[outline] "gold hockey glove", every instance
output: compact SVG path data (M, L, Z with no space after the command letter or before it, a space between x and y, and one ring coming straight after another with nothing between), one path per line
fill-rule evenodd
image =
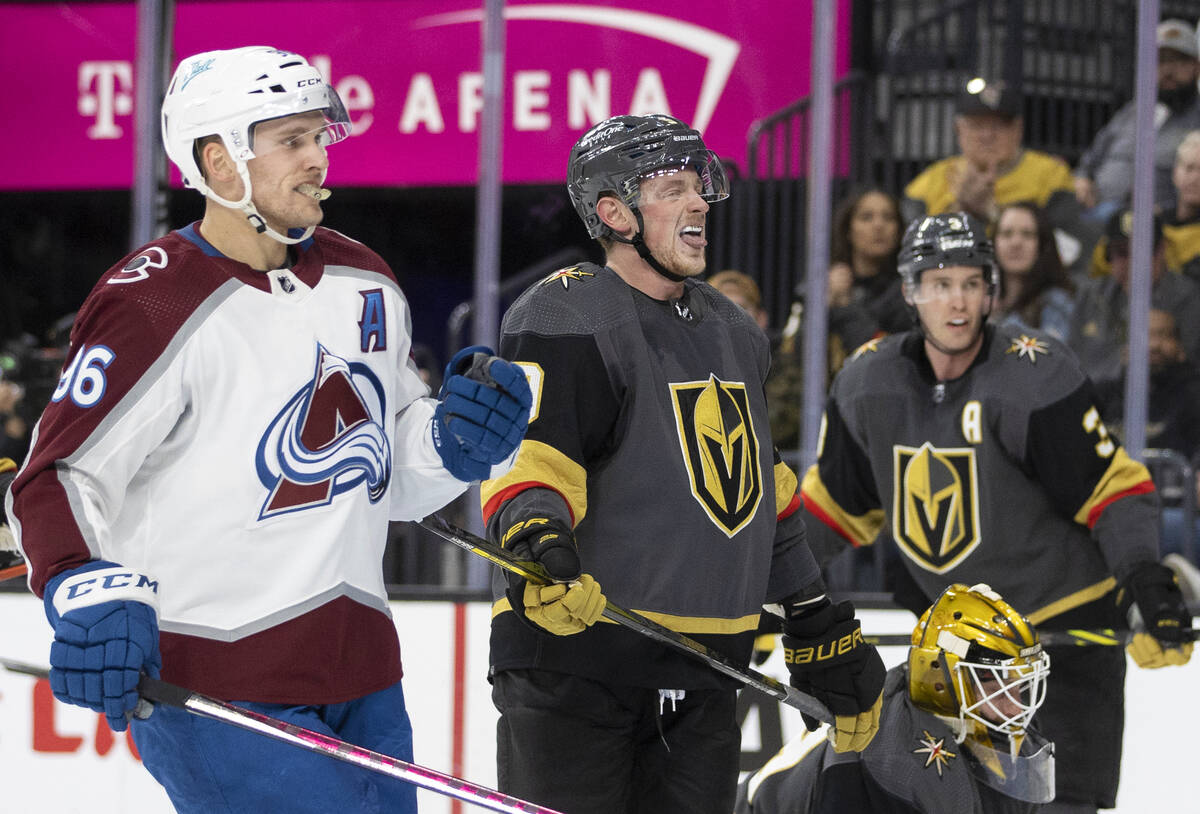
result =
M835 752L860 752L868 746L878 730L882 703L882 692L886 670L875 647L864 642L851 602L844 601L834 605L826 599L815 608L792 608L784 623L782 640L784 657L794 687L816 698L834 713L835 720L830 733ZM811 732L819 725L818 720L802 714L806 725Z
M555 582L547 585L536 585L514 575L510 575L508 594L511 606L536 626L557 635L569 635L580 632L599 619L607 603L598 583L589 574L581 574L581 564L573 534L562 521L546 516L530 516L511 524L500 540L501 545L519 556L538 562Z
M606 605L606 600L597 582L588 574L582 574L579 579L568 583L556 583L538 586L527 582L524 591L524 608L526 618L553 634L563 636L581 632L600 618Z

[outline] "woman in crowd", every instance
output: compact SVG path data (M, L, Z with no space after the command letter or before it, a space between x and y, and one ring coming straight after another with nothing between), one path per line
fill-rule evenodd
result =
M881 333L892 333L906 330L912 323L900 291L900 279L896 269L896 258L904 225L901 221L899 202L894 196L878 188L866 188L845 198L835 213L830 251L831 263L828 287L830 309L851 304L860 304L871 314Z
M1074 286L1060 258L1051 227L1039 208L1034 203L1020 202L1006 205L1000 211L996 221L994 242L997 262L1001 270L1001 290L992 312L993 321L1020 324L1032 329L1039 329L1065 342L1068 333L1073 306Z

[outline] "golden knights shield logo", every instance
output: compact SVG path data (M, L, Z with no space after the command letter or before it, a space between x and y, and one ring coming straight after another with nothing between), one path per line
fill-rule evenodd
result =
M893 531L901 550L919 566L934 573L944 573L958 564L973 551L979 542L977 465L974 448L936 448L927 442L918 448L898 445L894 447L894 483Z
M752 519L764 494L758 441L754 429L746 386L739 382L724 382L711 375L707 381L671 384L673 405L682 451L689 475L692 493L714 523L731 537Z

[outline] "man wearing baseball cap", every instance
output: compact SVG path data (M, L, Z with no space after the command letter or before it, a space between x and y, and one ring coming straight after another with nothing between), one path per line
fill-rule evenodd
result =
M1158 60L1157 85L1157 104L1155 112L1154 199L1156 207L1164 211L1174 207L1176 192L1171 179L1176 150L1187 132L1200 127L1200 97L1197 86L1200 75L1200 54L1195 26L1178 19L1169 19L1160 23L1157 30ZM1075 192L1080 203L1091 210L1096 221L1104 221L1113 212L1129 203L1132 191L1136 120L1135 100L1131 100L1102 128L1080 160L1075 172Z
M1082 208L1075 198L1070 167L1059 157L1023 147L1024 121L1024 98L1019 89L1004 82L976 77L967 81L956 96L954 126L960 153L931 164L905 188L901 211L906 224L922 216L964 210L989 223L1004 204L1030 200L1043 209L1052 226L1064 264L1074 269L1075 262L1084 263L1100 229L1082 222Z

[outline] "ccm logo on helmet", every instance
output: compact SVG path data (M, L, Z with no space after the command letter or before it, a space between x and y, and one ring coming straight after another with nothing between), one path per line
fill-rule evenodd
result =
M848 633L837 640L817 647L784 648L784 657L785 663L796 664L806 664L817 662L826 661L845 654L863 643L862 629L857 629L852 633Z
M311 77L313 78L304 79L297 82L297 88L300 88L315 85L321 85L324 81L319 77Z

